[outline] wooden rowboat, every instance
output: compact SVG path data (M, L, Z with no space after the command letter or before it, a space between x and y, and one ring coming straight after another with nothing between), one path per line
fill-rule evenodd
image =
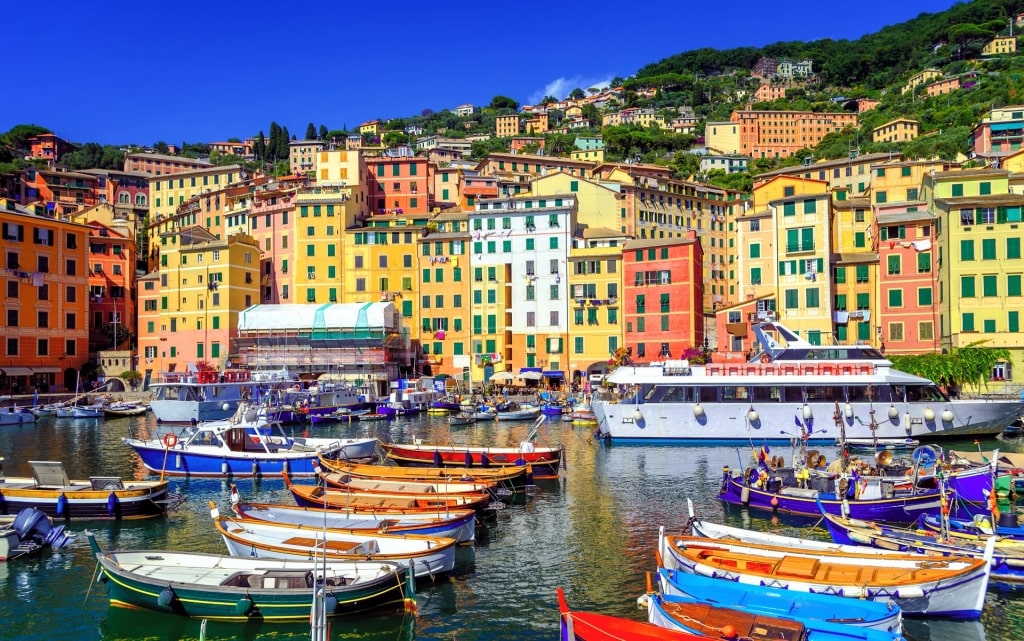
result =
M309 507L326 507L334 509L344 509L350 507L376 510L380 512L434 512L455 509L465 509L484 510L490 503L492 499L490 495L485 493L447 496L434 494L399 494L369 493L326 488L321 485L294 485L288 475L284 475L286 485L293 495L298 505Z
M111 604L206 619L245 621L272 621L309 620L314 584L322 584L327 592L326 611L329 617L364 612L392 604L399 604L412 597L413 581L406 581L407 569L399 564L377 560L318 563L308 559L290 560L227 556L176 551L146 550L102 551L90 532L89 542L101 570Z
M418 481L467 481L493 482L502 487L512 489L521 488L532 483L532 468L528 466L518 466L508 465L483 468L479 467L466 468L462 467L412 467L393 465L383 465L356 463L321 457L320 462L322 470L341 473L354 477L381 479Z
M564 447L539 447L528 441L522 443L520 447L481 447L446 445L381 443L381 447L385 452L387 457L400 465L443 467L452 466L476 468L498 467L508 465L522 466L528 464L532 466L535 478L557 478L564 453Z
M701 575L732 580L745 584L770 585L783 589L822 593L896 603L908 615L924 615L968 619L978 618L983 607L990 569L989 560L933 555L878 555L867 549L861 556L849 551L806 550L799 539L794 539L791 547L728 539L666 534L661 527L658 548L665 567Z
M342 473L335 472L321 473L320 477L327 486L343 490L376 494L437 494L442 496L487 493L492 492L496 487L494 483L469 481L449 481L445 480L427 481L384 479L374 479L355 477Z

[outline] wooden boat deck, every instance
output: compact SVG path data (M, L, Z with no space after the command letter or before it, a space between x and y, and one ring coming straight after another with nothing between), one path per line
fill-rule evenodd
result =
M661 604L665 612L699 634L715 638L721 636L721 629L728 625L733 625L739 638L748 638L758 641L775 641L782 639L793 641L804 641L806 632L805 627L800 622L772 617L755 615L741 610L718 607L703 603L672 602L662 601Z
M681 553L695 561L721 569L785 579L795 579L815 583L865 585L881 585L897 587L904 584L938 580L949 576L953 573L945 563L936 563L933 567L923 563L918 568L860 565L853 561L848 563L824 562L816 558L785 555L779 559L717 549L696 549L689 547Z

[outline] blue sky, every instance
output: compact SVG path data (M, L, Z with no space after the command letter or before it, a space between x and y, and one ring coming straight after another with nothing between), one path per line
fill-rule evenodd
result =
M572 4L428 1L406 2L291 2L195 0L90 3L50 0L42 13L32 4L18 1L7 8L5 43L10 59L7 96L0 107L0 132L22 122L44 125L70 141L103 143L204 142L254 135L274 120L301 137L309 121L335 129L372 119L416 115L427 107L436 111L463 103L486 104L495 94L507 95L522 103L550 94L562 97L577 86L586 88L616 76L628 77L646 64L679 52L702 47L760 46L780 40L853 39L926 12L944 11L957 0L863 0L859 3L745 0L700 3L656 0L642 4L592 0Z

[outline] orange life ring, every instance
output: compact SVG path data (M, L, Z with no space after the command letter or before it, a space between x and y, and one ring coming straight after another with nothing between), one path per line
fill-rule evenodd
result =
M767 354L762 354L760 358L760 363L765 364L770 363L771 359L769 355Z
M174 448L177 444L179 440L177 436L173 433L168 433L164 435L162 440L165 446L169 449Z

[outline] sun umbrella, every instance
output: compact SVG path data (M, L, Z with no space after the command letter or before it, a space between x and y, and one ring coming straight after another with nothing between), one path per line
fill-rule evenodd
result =
M494 373L490 378L489 381L509 381L514 377L511 373L503 371Z

